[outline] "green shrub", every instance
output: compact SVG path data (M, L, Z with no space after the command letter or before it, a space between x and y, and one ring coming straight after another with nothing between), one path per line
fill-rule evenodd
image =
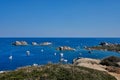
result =
M108 66L111 66L120 67L120 65L117 64L117 62L120 62L120 58L119 57L111 56L110 57L103 59L100 63L100 64Z
M110 75L105 72L100 71L87 68L83 67L76 66L67 64L66 65L60 64L49 64L49 65L34 67L30 67L22 68L16 71L9 72L3 73L0 75L0 80L116 80L116 78Z

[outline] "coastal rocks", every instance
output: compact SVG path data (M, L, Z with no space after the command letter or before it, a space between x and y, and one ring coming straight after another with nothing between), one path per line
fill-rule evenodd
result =
M75 64L73 65L81 66L89 68L98 70L107 72L109 74L113 76L118 80L120 80L120 67L112 66L109 65L109 66L104 65L100 64L102 60L93 59L89 58L76 58L78 59L74 59L73 63ZM108 59L107 57L107 61L109 58L109 61L115 62L119 60L116 58L116 59L112 57L112 60L111 57L109 57ZM118 62L118 64L119 64L119 63Z
M12 45L17 46L25 46L29 44L25 41L14 41L16 42L12 43Z
M100 62L100 60L88 58L77 58L79 59L75 59L74 62L73 60L74 64L79 65L83 63L92 64L99 64Z
M53 44L50 42L44 42L42 43L32 42L32 45L35 46L47 46Z
M104 46L108 46L110 44L106 42L102 42L98 45Z
M32 42L33 47L34 46L39 45L37 42Z
M39 44L42 46L47 46L53 44L50 42L44 42Z
M110 66L119 67L120 69L120 57L112 56L106 58L102 60L101 60L100 64L103 65Z
M12 45L17 46L27 46L29 44L25 41L16 41L12 43ZM44 42L42 43L32 42L31 45L36 46L47 46L53 44L50 42Z
M115 73L120 74L120 68L114 67L108 66L110 67L106 67L106 70L110 72L114 72Z
M106 46L113 47L120 46L120 44L116 43L112 44L114 43L102 42L98 45L102 46Z
M97 59L85 58L80 58L76 59L73 61L74 65L86 67L99 70L102 71L106 71L103 66L99 64L100 62L101 61Z
M85 49L90 50L88 49L95 50L108 51L111 51L120 53L120 44L116 43L112 44L114 43L101 42L99 45L90 47L85 47Z
M67 50L70 51L75 51L75 49L68 46L62 46L55 49L61 51Z
M116 62L118 63L116 64L120 66L120 62Z

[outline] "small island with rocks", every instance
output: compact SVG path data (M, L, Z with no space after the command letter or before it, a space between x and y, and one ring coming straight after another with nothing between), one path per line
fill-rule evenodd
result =
M16 41L12 43L12 45L17 46L27 46L29 44L25 41Z
M68 46L61 46L57 48L56 49L56 50L63 51L75 51L75 49Z
M41 42L43 43L32 42L32 45L35 46L48 46L53 44L50 42Z
M99 50L108 51L112 51L120 53L120 44L116 43L112 44L114 43L101 42L99 45L90 47L85 47L85 49L90 50Z
M39 44L41 45L39 46L48 46L53 44L50 42L44 42Z

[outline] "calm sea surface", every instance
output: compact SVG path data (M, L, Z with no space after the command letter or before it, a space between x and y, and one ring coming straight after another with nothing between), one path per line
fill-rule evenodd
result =
M93 54L87 53L89 52L82 47L87 46L94 46L99 44L99 43L104 41L112 43L120 43L120 38L0 38L0 71L7 70L13 70L19 67L35 64L38 64L43 65L49 63L47 62L58 63L60 59L60 53L64 53L64 58L68 60L68 63L72 63L72 61L74 58L81 57L90 58L101 59L110 56L114 55L115 56L119 56L120 58L120 53L107 51L100 51L96 50L91 53ZM76 49L76 51L65 51L61 52L56 50L57 49L55 48L60 46L68 46L72 47ZM12 46L11 43L16 41L26 41L30 44L27 46ZM50 46L32 46L31 43L34 42L39 42L37 43L46 42L51 42L54 43ZM26 55L26 51L30 50L30 55L28 56ZM12 55L13 57L13 59L11 60L9 60L9 56ZM40 51L43 50L43 52ZM56 53L56 55L53 54Z

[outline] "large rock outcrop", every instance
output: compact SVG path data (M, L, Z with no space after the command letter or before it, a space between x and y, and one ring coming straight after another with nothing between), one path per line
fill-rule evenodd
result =
M25 41L16 41L12 43L12 45L19 46L25 46L29 44Z

